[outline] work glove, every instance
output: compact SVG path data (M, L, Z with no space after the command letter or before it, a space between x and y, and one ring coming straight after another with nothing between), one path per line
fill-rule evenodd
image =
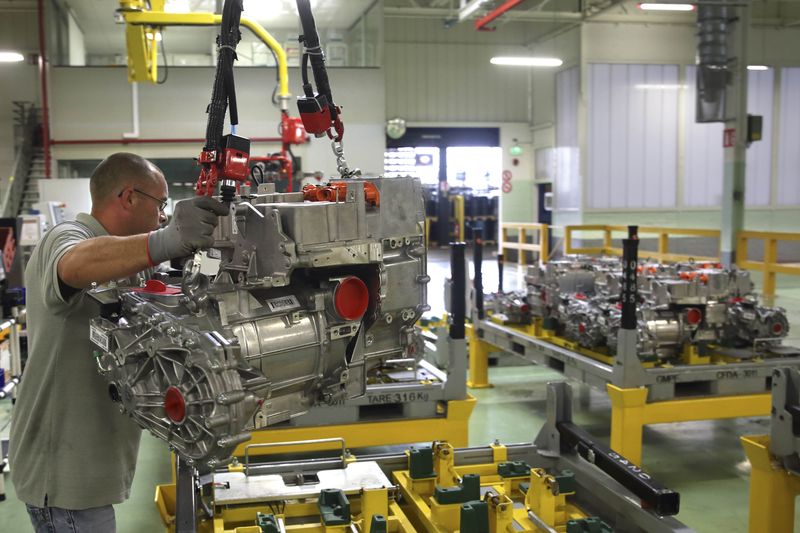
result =
M150 232L148 239L148 252L151 264L156 265L168 260L189 255L200 249L208 248L214 244L213 232L218 223L218 216L223 216L229 214L229 209L227 205L206 196L202 196L184 200L176 203L172 219L166 227Z

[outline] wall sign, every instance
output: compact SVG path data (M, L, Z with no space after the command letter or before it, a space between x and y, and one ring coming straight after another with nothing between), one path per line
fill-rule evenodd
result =
M511 181L513 176L511 170L504 170L502 174L502 184L501 189L503 193L510 193L512 190L512 186Z
M736 131L734 128L724 129L723 138L723 148L729 148L734 146L736 139Z

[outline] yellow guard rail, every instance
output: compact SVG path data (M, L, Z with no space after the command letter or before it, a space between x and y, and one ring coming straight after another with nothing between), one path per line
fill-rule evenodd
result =
M776 288L776 277L777 273L795 275L800 275L800 263L778 263L778 242L800 241L800 233L759 232L755 231L743 231L738 234L737 255L738 259L737 263L740 268L751 270L759 270L763 272L763 283L762 294L768 296L774 296ZM762 261L748 261L748 246L750 240L764 240L764 248Z
M622 233L627 235L628 227L620 225L576 225L565 227L565 254L600 254L622 256L622 248L614 247L612 241L613 233ZM691 229L660 227L638 226L638 232L640 239L644 236L656 235L658 239L658 251L640 250L640 256L653 258L662 261L687 261L691 259L702 261L719 261L719 243L714 256L701 256L669 253L669 237L674 236L715 238L719 241L721 231L709 229ZM603 233L603 246L585 247L577 247L572 244L574 239L573 232L579 232L590 231Z
M501 223L501 240L499 246L500 253L505 254L505 250L514 250L518 251L518 263L523 266L526 265L526 251L534 252L539 254L539 260L543 263L547 262L549 254L548 242L549 238L549 226L545 224L531 223ZM509 233L512 232L517 235L517 241L509 241ZM534 235L533 243L528 243L527 240L528 235Z

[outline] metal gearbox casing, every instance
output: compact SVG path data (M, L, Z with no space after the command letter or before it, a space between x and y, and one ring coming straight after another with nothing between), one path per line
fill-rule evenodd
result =
M141 425L169 443L181 456L197 465L212 468L227 461L236 446L249 439L251 430L285 421L319 404L331 404L362 395L387 360L419 360L425 347L414 325L426 310L426 250L424 242L424 209L420 181L410 178L346 180L346 193L336 201L304 202L302 193L275 193L272 185L262 185L255 194L239 198L231 204L231 214L220 219L214 251L221 263L213 280L199 273L199 265L190 260L177 288L150 283L147 287L98 289L91 293L102 305L102 315L92 320L92 338L99 347L98 366L109 382L111 395ZM365 202L365 183L378 189L381 202Z

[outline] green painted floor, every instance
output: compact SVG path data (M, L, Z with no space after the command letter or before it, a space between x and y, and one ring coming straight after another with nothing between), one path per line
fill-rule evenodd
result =
M765 417L735 420L666 424L644 428L644 468L666 485L681 493L681 512L678 518L700 533L747 532L749 466L739 442L740 435L768 433L768 422ZM490 379L495 388L472 391L479 401L470 421L470 445L483 445L497 439L505 443L532 441L544 422L545 402L545 386L548 381L562 379L561 375L545 368L523 364L523 366L500 366L490 369ZM138 467L130 500L117 507L118 532L132 533L164 531L153 501L155 486L170 479L169 460L164 444L145 433L142 438ZM610 428L610 406L607 395L574 382L575 421L607 444ZM0 531L12 533L31 531L24 505L18 501L6 473L6 501L0 503ZM780 297L775 302L790 311L790 323L796 327L789 335L800 345L800 278L785 277L779 280ZM0 435L7 435L10 403L0 401ZM447 269L441 264L443 257L429 268L432 274L443 274ZM503 358L502 365L514 364L513 356ZM486 273L497 270L487 260ZM431 290L442 286L433 281ZM800 519L794 529L800 533ZM514 272L510 271L506 279L510 279Z

